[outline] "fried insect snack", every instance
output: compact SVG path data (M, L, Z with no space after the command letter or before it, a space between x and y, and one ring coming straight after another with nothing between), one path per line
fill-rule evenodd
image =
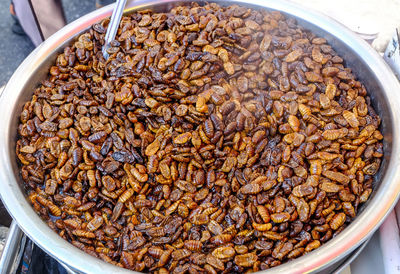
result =
M23 179L30 202L44 221L63 238L80 249L111 264L137 271L158 273L235 272L259 271L276 266L310 252L337 235L355 218L360 205L366 202L373 189L374 176L379 169L383 152L382 135L379 130L380 119L374 110L365 88L326 41L297 25L294 19L285 17L277 11L255 10L235 5L223 7L213 3L203 5L195 4L176 7L165 13L155 13L149 10L137 11L123 17L115 40L111 44L109 60L105 61L100 53L109 19L94 25L61 53L49 71L49 75L35 91L30 101L24 105L20 118L16 151Z

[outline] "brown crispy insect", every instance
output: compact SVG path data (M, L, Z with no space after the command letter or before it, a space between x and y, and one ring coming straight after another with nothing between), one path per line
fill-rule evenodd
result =
M257 144L265 137L266 133L264 130L260 130L256 132L255 132L252 138L252 142L255 144Z
M339 192L342 188L341 186L334 183L326 182L325 182L320 185L320 187L321 189L327 192Z
M286 56L284 60L287 62L293 62L299 59L303 53L301 49L297 49L291 52Z
M299 247L299 248L293 250L286 256L290 259L296 258L300 256L304 253L304 249L303 247Z
M310 195L313 191L313 187L308 185L299 185L292 189L293 196L294 195L298 197L301 197Z
M272 228L272 224L271 223L261 224L256 223L252 223L253 228L259 231L263 231L270 230Z
M219 259L225 259L233 257L235 255L235 251L234 248L228 246L226 247L219 247L213 250L212 255L215 257Z
M169 166L167 162L165 161L161 161L159 164L159 168L161 173L166 179L170 179L171 177L171 171Z
M330 227L334 230L336 230L343 225L346 219L345 220L346 215L343 213L337 213L339 214L335 214L330 222Z
M88 230L93 231L97 230L101 225L102 227L103 222L103 218L100 216L96 216L88 223L87 228Z
M330 101L331 99L327 96L329 95L324 94L320 94L320 103L322 107L322 108L327 109L331 106L331 101Z
M133 195L134 191L131 187L130 189L128 189L122 193L122 195L120 196L118 201L121 203L124 203L125 202Z
M213 267L211 265L207 264L205 266L204 264L204 269L209 273L217 273Z
M343 112L343 116L349 124L350 126L355 128L359 126L359 122L355 114L352 112L345 110Z
M231 75L235 73L235 70L233 64L230 62L225 62L223 65L224 68L227 73L227 74Z
M322 172L322 166L321 161L315 160L313 161L311 161L310 168L310 174L315 175L320 175Z
M191 252L189 250L185 249L180 249L173 251L171 255L174 260L178 261L185 258L190 256Z
M186 218L189 214L189 208L185 205L181 203L180 203L178 207L178 213L181 217Z
M297 132L299 131L300 123L297 117L293 115L289 115L288 122L291 127L293 131Z
M288 221L290 218L290 214L286 212L281 212L283 213L277 213L271 214L271 220L276 223L280 223Z
M344 213L349 216L353 218L356 216L355 210L353 206L350 202L343 202L342 205Z
M262 190L259 184L251 183L246 185L241 188L240 188L239 192L243 193L244 194L256 194L260 192Z
M52 215L56 216L60 216L61 214L61 209L57 206L50 202L50 203L47 204L47 206Z
M45 190L46 194L50 195L54 195L57 189L57 182L54 180L50 179L46 181L46 185Z
M138 181L141 183L145 183L148 179L148 177L147 173L140 172L136 167L132 167L131 169L131 173L136 179Z
M146 230L146 234L151 237L161 237L165 235L165 229L162 227L152 227Z
M303 104L299 104L298 109L299 107L299 111L303 117L308 117L311 115L311 111L310 108Z
M321 245L319 240L315 240L313 241L308 244L307 245L305 248L305 252L309 252L317 248Z
M180 203L180 201L176 201L176 202L172 204L166 209L165 214L168 215L172 214L178 207Z
M223 230L223 228L214 220L210 220L210 223L209 221L207 228L208 226L208 230L212 233L216 235L222 234Z
M233 237L231 234L220 234L215 236L210 239L210 242L214 244L219 245L227 243L231 241Z
M179 144L183 144L189 141L191 137L191 133L189 132L185 132L187 133L183 133L179 135L174 138L174 143Z
M148 156L150 156L155 155L158 150L160 146L160 142L157 138L156 140L146 147L145 155Z
M194 215L194 216L190 218L192 223L196 225L200 225L207 224L209 222L209 218L208 215L202 214L197 214L199 215Z
M77 230L72 231L72 235L73 234L79 237L90 238L95 238L95 234L91 232L86 231L77 229Z
M151 247L148 249L148 253L152 256L156 258L160 258L161 256L164 252L164 250L158 247Z
M257 210L261 217L264 222L264 223L268 223L270 220L270 215L268 211L264 206L260 205L258 205L257 208Z
M324 176L330 179L338 182L344 184L348 184L350 181L349 177L344 174L339 172L336 172L328 170L322 173Z
M167 264L168 261L171 255L172 251L173 250L168 250L164 251L160 257L159 261L157 266L159 267L164 265Z
M208 120L205 120L204 125L204 130L207 137L211 139L214 135L214 127L211 120L210 119L206 119Z
M341 129L337 129L327 130L322 133L322 137L326 139L327 140L334 140L342 138L346 136L348 132L348 130L347 128L343 128Z
M235 256L234 262L238 265L244 267L249 267L253 265L257 260L258 259L257 255L250 253L246 253L248 254L239 255Z
M367 190L366 188L360 196L360 202L362 203L366 202L368 198L372 192L372 189L371 188L367 188Z
M220 260L214 256L210 254L208 254L206 258L206 262L211 266L221 271L223 271L225 268L224 263Z
M202 247L202 243L200 241L194 240L187 240L186 242L185 240L184 246L188 249L192 251L201 251Z
M337 89L335 85L333 84L329 84L326 86L325 93L330 100L334 99L334 98L336 95L336 91Z

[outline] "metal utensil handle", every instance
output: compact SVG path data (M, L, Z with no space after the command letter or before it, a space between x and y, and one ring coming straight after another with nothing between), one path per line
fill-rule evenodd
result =
M26 237L15 221L13 220L11 224L5 245L0 260L0 273L2 274L11 273L15 273L19 264L24 249L25 243L25 237Z
M112 14L111 17L110 23L109 23L105 37L105 43L103 46L102 51L103 57L107 60L109 56L110 55L106 52L110 46L110 42L114 40L119 26L120 21L122 17L124 8L127 0L117 0Z

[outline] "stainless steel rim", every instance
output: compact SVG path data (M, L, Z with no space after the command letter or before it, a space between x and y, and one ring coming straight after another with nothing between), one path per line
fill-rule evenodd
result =
M391 144L392 150L391 158L381 184L375 195L363 212L340 234L318 249L302 257L269 270L270 272L295 273L311 272L331 265L341 259L352 251L370 236L378 227L394 205L400 191L400 172L396 171L400 163L400 151L399 147L400 127L400 98L397 94L400 89L400 85L390 69L376 52L360 38L337 22L325 16L292 3L284 1L270 0L251 0L244 2L236 0L229 2L256 5L282 11L303 19L319 27L336 37L340 37L341 41L355 50L359 57L363 59L381 82L387 98L393 131L386 141ZM112 6L107 6L83 17L68 25L53 35L28 56L13 75L0 99L0 108L3 112L0 129L0 180L1 184L0 193L5 205L24 232L35 242L50 254L74 269L86 273L132 273L132 272L109 264L87 254L65 241L49 228L38 216L27 201L17 182L18 178L14 175L12 164L13 159L10 150L14 145L15 140L11 140L9 133L11 126L13 108L17 101L20 93L24 88L25 80L31 76L45 59L67 40L104 18L111 15ZM171 3L181 3L186 1L172 0L136 0L127 2L128 10L138 9ZM218 0L213 2L228 2Z

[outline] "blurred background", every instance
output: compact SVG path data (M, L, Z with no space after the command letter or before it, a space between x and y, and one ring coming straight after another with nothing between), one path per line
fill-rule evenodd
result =
M15 34L12 30L13 29L14 21L10 14L9 8L11 0L0 0L0 46L0 87L6 84L14 71L29 53L35 48L33 44L27 36ZM66 18L68 23L71 22L95 9L95 0L63 0L62 2Z

